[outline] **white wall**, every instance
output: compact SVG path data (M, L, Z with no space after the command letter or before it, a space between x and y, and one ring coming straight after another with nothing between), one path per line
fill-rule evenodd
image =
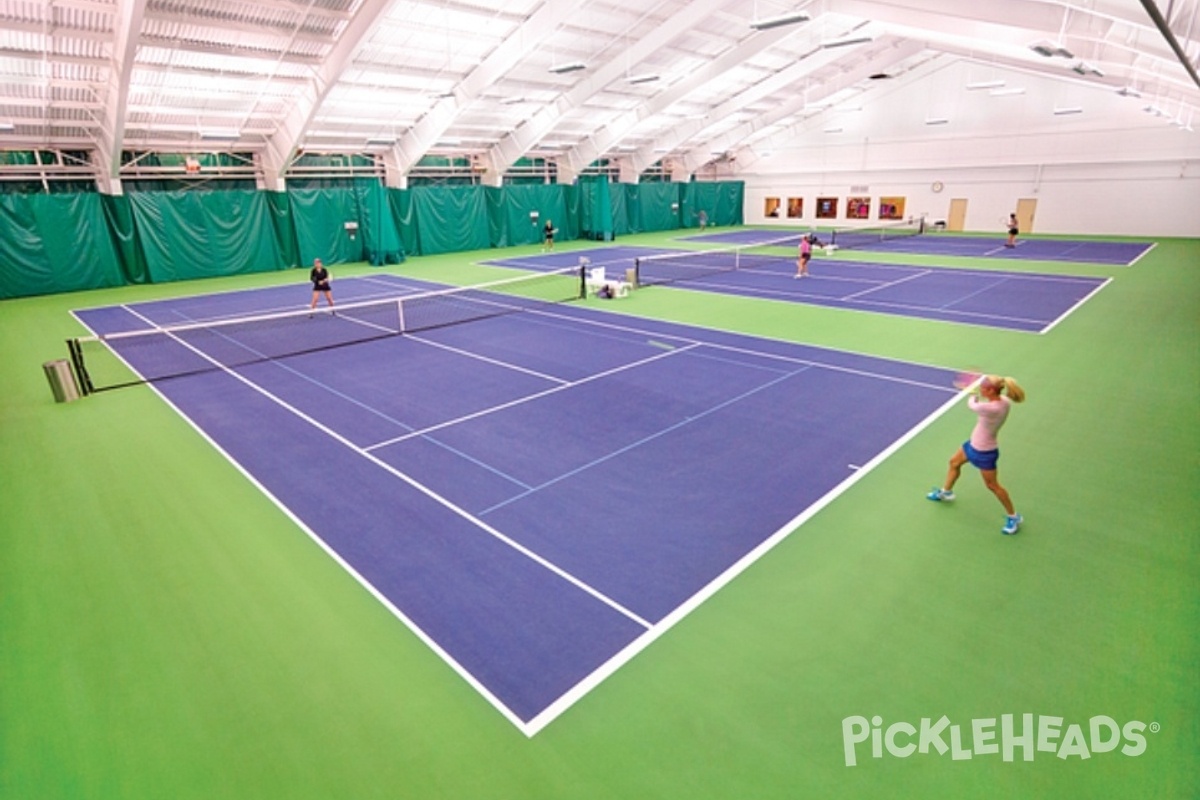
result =
M1082 81L1066 83L958 62L936 67L905 82L880 87L861 97L863 111L831 109L757 142L737 154L737 177L746 182L745 223L777 225L845 225L845 199L852 194L872 197L871 217L875 222L880 196L905 196L907 214L926 214L932 219L946 219L951 198L968 199L967 230L998 231L1020 197L1038 200L1033 232L1050 233L1200 237L1200 114L1194 121L1195 133L1183 129L1174 119L1187 123L1194 109L1168 107L1166 118L1143 112L1155 99L1122 97L1109 87L1093 87ZM968 82L995 79L1027 90L1022 96L1000 97L964 89ZM817 196L839 197L837 220L815 220ZM778 220L764 217L765 198L780 197L785 208ZM786 218L787 197L804 198L804 218ZM1054 107L1083 107L1083 114L1053 115ZM926 126L928 117L948 117L946 125ZM935 182L945 185L941 193L931 190Z

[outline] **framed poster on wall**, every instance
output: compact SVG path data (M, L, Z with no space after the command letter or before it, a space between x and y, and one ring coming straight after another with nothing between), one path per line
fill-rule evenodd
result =
M803 215L803 198L795 197L788 198L787 211L788 218L801 218Z
M880 200L878 218L882 220L899 220L904 218L905 202L907 198L901 197L881 197Z
M846 214L846 219L869 219L870 197L852 197L847 199Z
M776 218L780 216L780 210L781 202L778 197L768 197L765 199L764 212L764 216L768 218Z
M820 219L835 219L837 216L837 208L838 198L834 197L818 197L816 203L816 217Z

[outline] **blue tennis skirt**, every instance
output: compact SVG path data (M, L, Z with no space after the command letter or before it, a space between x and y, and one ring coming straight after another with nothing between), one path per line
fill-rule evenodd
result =
M988 450L984 451L978 450L972 447L969 441L963 443L962 448L970 464L981 470L991 471L996 470L1000 453L999 449Z

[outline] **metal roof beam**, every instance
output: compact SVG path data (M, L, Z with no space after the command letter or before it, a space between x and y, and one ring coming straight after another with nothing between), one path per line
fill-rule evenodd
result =
M853 67L830 80L824 81L816 87L821 96L797 92L795 101L784 104L773 110L716 137L690 150L683 158L691 173L712 159L706 155L714 152L726 152L737 149L751 136L800 111L809 103L818 102L868 79L873 74L886 71L890 67L920 53L924 48L923 43L910 40L901 40L893 42L885 49L868 58L856 61ZM640 169L652 162L649 151L642 151L636 154L635 165ZM665 146L673 146L668 141Z
M314 77L299 91L295 103L274 134L268 137L262 159L265 188L282 192L284 172L298 151L299 143L321 104L352 60L353 56L378 22L384 16L394 0L364 0L334 47L315 71Z
M762 49L769 47L795 32L793 28L784 27L760 31L749 36L732 49L653 98L643 106L616 118L583 143L569 151L564 157L575 171L581 172L597 158L608 151L646 117L660 113L710 82L719 79L723 73L740 65Z
M442 98L397 142L396 147L400 169L406 172L417 162L452 125L460 110L493 85L576 13L585 0L550 0L528 17L515 33L507 38L486 58L460 82L454 97Z
M581 81L556 103L544 107L493 146L489 152L489 159L503 172L537 145L569 111L581 107L590 98L602 91L625 74L630 65L625 60L610 60ZM651 53L661 49L694 26L698 20L718 11L727 3L723 0L695 0L640 40L630 45L629 50L634 52ZM576 174L580 168L569 170Z
M98 189L103 193L117 196L123 193L119 175L121 153L125 134L126 114L130 84L147 0L119 0L114 21L114 40L112 59L104 94L104 108L101 116L97 140Z

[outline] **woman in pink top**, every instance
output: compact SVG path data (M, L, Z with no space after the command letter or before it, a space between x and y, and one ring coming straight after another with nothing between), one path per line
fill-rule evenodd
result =
M977 414L977 422L969 438L950 459L948 472L943 488L934 488L927 496L929 500L946 502L954 500L953 487L960 475L962 466L968 462L979 469L985 485L993 492L1005 509L1008 518L1001 532L1007 535L1016 534L1024 518L1016 512L1008 491L999 483L997 466L999 455L997 436L1007 417L1012 403L1022 402L1025 398L1025 392L1013 378L986 375L978 386L978 395L972 393L968 400L969 408Z
M800 278L809 276L808 265L812 255L812 248L814 243L819 243L815 234L811 232L802 236L799 246L799 253L797 263L797 274L793 277Z

